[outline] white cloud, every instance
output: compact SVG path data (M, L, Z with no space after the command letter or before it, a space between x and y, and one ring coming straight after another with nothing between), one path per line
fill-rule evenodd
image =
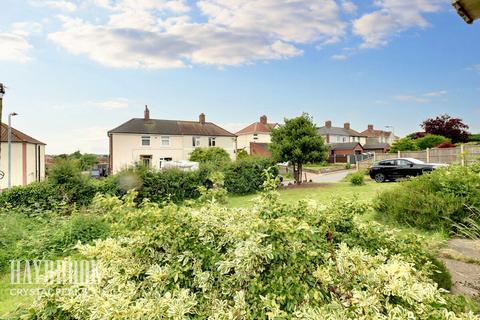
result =
M347 24L340 19L340 6L333 0L270 0L254 1L232 0L202 0L197 2L198 11L203 17L202 22L194 22L189 14L191 10L183 0L123 0L119 1L99 0L90 0L95 5L101 7L109 12L108 20L100 24L91 22L77 17L61 17L63 29L49 34L49 39L73 54L84 55L103 65L120 68L148 68L153 69L183 67L193 64L202 64L222 66L247 64L259 60L273 60L294 57L304 53L297 45L313 43L317 44L337 42L345 35Z
M109 110L123 109L129 107L129 100L125 98L117 98L109 100L94 102L89 102L88 104L98 108Z
M74 2L65 0L31 0L30 3L35 6L42 6L69 12L73 12L77 10L77 6Z
M29 53L33 46L29 43L28 38L31 35L40 32L42 28L41 24L34 22L17 22L12 24L9 31L5 32L0 32L0 61L11 61L23 63L27 62L31 60Z
M445 96L448 92L445 90L441 90L437 91L427 92L420 95L398 95L394 97L395 100L405 102L423 103L427 103L431 102L433 98L439 98Z
M476 64L476 65L471 66L470 70L472 70L479 73L480 75L480 64Z
M429 92L424 94L425 97L438 97L445 96L448 92L445 90L439 90L441 91L437 91Z
M344 54L335 54L334 56L333 54L331 58L334 60L340 61L347 60L348 58L348 56Z
M365 14L353 22L353 33L363 38L362 48L372 48L387 44L390 38L395 35L410 28L415 27L424 28L430 25L423 15L440 11L442 0L412 0L408 1L402 0L375 0L375 4L380 8L373 12Z
M353 14L356 13L357 9L358 9L356 5L352 2L348 0L342 0L341 4L343 11L344 11L349 14Z

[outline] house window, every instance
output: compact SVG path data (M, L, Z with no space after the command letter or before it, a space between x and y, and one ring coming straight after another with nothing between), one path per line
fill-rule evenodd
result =
M258 134L253 134L253 138L254 140L258 140Z
M209 137L209 147L212 147L216 146L216 138L214 137Z
M342 142L346 142L346 137L343 137L342 141L343 140Z
M168 136L161 136L161 145L164 146L169 146L170 144L170 137Z
M200 145L200 137L192 137L192 146L195 147L199 147Z
M142 146L150 146L150 136L142 136L141 140Z
M147 167L150 167L151 165L152 155L141 155L140 158L141 164Z

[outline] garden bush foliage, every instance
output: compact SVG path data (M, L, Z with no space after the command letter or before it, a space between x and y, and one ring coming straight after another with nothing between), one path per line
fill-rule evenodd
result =
M456 224L462 224L471 217L472 211L468 207L478 207L480 203L480 175L477 171L476 166L470 167L452 166L447 169L438 169L432 172L401 183L398 187L384 192L378 196L375 202L375 207L379 215L400 223L429 230L443 230L456 234Z
M353 174L350 176L350 180L351 184L356 186L360 186L365 184L364 177L365 179L365 174L362 170L362 172L357 172Z
M272 167L271 173L278 176L278 169L272 159L260 157L250 157L233 162L226 167L224 172L225 178L225 187L228 192L232 194L244 194L253 193L259 191L265 181L264 171Z
M207 148L196 148L190 155L190 161L193 161L201 163L213 163L219 166L221 166L231 161L230 155L228 153L225 149L218 147L211 147Z
M303 201L289 205L280 203L276 191L263 193L254 209L229 209L212 203L195 208L170 204L162 207L147 201L139 208L135 200L137 194L130 192L122 199L112 196L96 196L91 211L105 218L112 226L112 237L79 247L80 252L85 258L97 260L101 280L90 286L74 286L69 289L83 289L80 294L74 290L57 292L46 290L29 311L30 319L317 319L478 319L472 313L467 313L431 279L434 268L416 236L403 236L376 224L368 225L360 224L355 217L367 211L364 204L343 201L322 205ZM278 183L274 180L268 180L263 184L271 189ZM52 288L61 289L64 285L51 283Z

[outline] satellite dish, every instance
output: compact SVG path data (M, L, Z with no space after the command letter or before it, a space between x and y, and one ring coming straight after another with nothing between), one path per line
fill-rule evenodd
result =
M4 172L0 170L0 180L2 180L4 178L5 174Z

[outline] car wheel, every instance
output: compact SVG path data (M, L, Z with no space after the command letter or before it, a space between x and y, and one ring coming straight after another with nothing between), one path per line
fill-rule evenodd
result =
M374 178L374 179L377 183L381 183L385 182L386 178L384 174L382 173L377 173Z

